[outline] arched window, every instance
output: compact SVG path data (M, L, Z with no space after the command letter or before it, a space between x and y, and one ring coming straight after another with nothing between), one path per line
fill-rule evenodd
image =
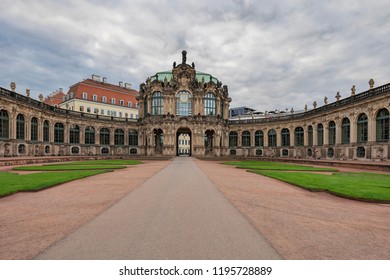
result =
M308 126L308 144L309 146L313 146L313 128L310 124L310 126Z
M38 119L35 117L34 116L31 120L31 141L38 141Z
M294 134L294 138L295 146L304 146L304 129L301 127L297 127L296 129L295 127Z
M130 101L128 101L127 104L128 107L132 107L132 102Z
M260 147L264 146L264 135L263 131L259 130L255 132L255 145L256 147Z
M78 144L80 141L80 130L78 125L72 125L70 126L69 135L69 142L72 144Z
M152 115L162 115L163 113L163 94L160 92L154 92L152 96Z
M357 122L357 139L358 143L364 143L368 141L368 119L366 114L364 113L363 113L359 115Z
M389 111L385 108L378 111L376 119L376 141L379 142L385 142L389 141Z
M135 130L129 130L128 136L129 140L129 146L138 146L138 132Z
M25 120L23 115L22 114L18 114L16 120L16 139L20 140L24 140L25 138Z
M111 104L116 104L116 99L115 98L111 98Z
M88 94L85 92L82 93L82 98L85 99L89 98L88 97Z
M285 128L284 127L281 131L281 145L284 146L290 146L290 133L289 129Z
M208 93L205 95L204 102L204 114L207 115L216 115L216 98L214 94L212 93Z
M350 142L350 120L348 118L344 118L342 121L342 144L349 144Z
M50 133L49 135L50 129L49 122L46 120L45 119L43 126L43 141L45 142L49 142L50 140L50 135L49 137Z
M120 105L123 106L124 106L124 100L120 100Z
M176 96L176 115L183 116L191 116L192 114L192 95L187 91L180 91Z
M233 148L237 147L238 143L238 136L237 132L233 131L229 133L229 148Z
M100 131L100 144L103 145L110 145L110 132L108 128L101 128Z
M103 103L107 103L107 97L106 96L102 96L102 101Z
M8 139L9 137L9 117L7 111L3 110L0 110L0 139Z
M124 145L124 131L121 129L116 129L114 133L114 145Z
M95 131L93 127L88 126L87 128L86 126L85 133L85 144L90 145L94 145L95 143Z
M251 135L249 131L244 131L242 134L242 147L250 147L251 145Z
M329 123L328 134L328 144L331 145L335 145L336 139L336 126L334 121L330 121Z
M97 101L97 95L95 94L94 93L92 97L93 101Z
M57 143L64 143L64 125L61 123L56 123L54 127L54 142Z
M276 147L277 142L277 138L276 131L273 129L272 129L268 131L268 146L271 147Z
M319 146L323 146L324 141L323 126L322 124L318 124L317 127L317 145Z

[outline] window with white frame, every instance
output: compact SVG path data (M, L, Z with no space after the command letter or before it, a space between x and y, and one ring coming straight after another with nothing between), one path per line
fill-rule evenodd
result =
M84 99L88 99L88 94L85 92L82 93L82 98Z
M124 106L124 100L120 100L120 105L123 106Z
M106 96L102 96L102 101L103 103L107 103L107 97Z
M130 101L128 101L127 105L128 107L132 107L132 102Z
M116 104L116 102L115 98L111 98L111 104Z
M97 101L97 95L95 94L94 93L92 97L93 101Z

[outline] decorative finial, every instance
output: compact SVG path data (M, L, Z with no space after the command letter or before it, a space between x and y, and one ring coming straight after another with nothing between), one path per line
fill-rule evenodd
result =
M308 109L307 104L305 104L304 109L304 110L306 113Z
M26 89L26 96L29 97L30 97L30 89Z
M187 60L186 56L187 54L186 50L183 50L182 53L182 64L186 64L186 60Z
M328 103L328 98L326 97L324 97L324 104L327 105Z
M315 110L317 106L317 102L315 100L313 103L313 107Z
M373 79L372 78L369 80L369 85L371 90L373 88L375 83Z
M44 98L42 94L39 94L38 99L39 97L40 102L42 102Z
M15 82L11 82L10 85L11 90L14 91L15 91L16 87L16 86Z

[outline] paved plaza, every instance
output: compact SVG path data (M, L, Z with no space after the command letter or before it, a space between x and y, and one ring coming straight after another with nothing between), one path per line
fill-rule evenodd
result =
M341 198L325 193L314 193L265 177L211 161L202 161L187 157L178 157L170 161L148 161L143 164L83 179L35 193L20 193L0 199L0 217L1 221L0 236L0 259L244 259L390 259L390 205L360 202Z

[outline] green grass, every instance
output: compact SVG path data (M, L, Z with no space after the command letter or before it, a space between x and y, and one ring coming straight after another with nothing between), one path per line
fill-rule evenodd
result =
M83 170L81 171L57 172L49 172L29 174L21 175L13 173L5 172L0 172L0 197L9 195L17 192L24 191L36 191L44 189L58 185L67 182L103 173L111 171L109 170Z
M378 202L390 202L390 175L384 174L363 173L345 172L338 172L331 175L319 174L303 172L290 172L274 171L248 170L251 172L267 176L313 191L327 191L333 194L344 197L349 198L367 201Z
M91 160L87 161L84 161L45 165L41 166L26 166L14 167L13 170L28 171L51 171L47 172L19 175L14 173L0 172L0 197L9 195L21 191L37 191L51 187L74 180L103 173L112 171L115 169L121 169L125 168L129 165L141 164L143 162L136 160Z
M138 160L128 160L114 159L112 160L94 160L82 161L72 162L62 163L62 165L132 165L141 164L142 162Z
M105 170L122 169L127 167L124 165L70 165L56 164L52 164L54 165L33 166L26 166L14 167L13 170L28 171L65 171L84 170Z
M226 162L223 164L231 165L235 166L239 168L254 170L272 170L295 171L317 171L332 172L336 172L337 170L338 169L328 168L324 168L308 166L301 165L289 164L277 162L271 162L265 161L267 162L259 161L243 161L239 162L235 161L237 162Z

